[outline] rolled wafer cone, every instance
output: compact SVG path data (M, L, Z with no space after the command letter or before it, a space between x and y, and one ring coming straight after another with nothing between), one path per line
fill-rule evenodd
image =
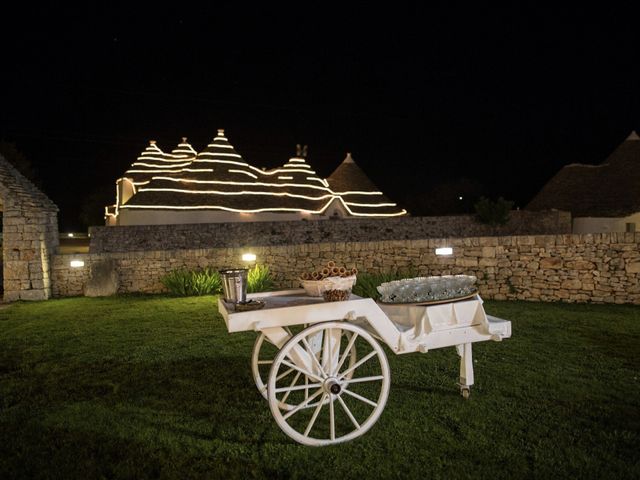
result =
M339 271L340 276L345 276L347 272L345 267L341 267L340 266Z
M357 275L358 271L356 267L355 267L351 269L351 275Z
M331 272L329 268L325 267L324 267L321 272L326 278L327 275L328 277Z
M330 269L334 269L332 268L336 266L336 265L334 261L330 261L327 263L327 267Z
M339 275L339 268L334 266L331 270L331 274L335 276Z
M316 271L315 271L311 273L311 279L316 280L318 280L320 276L320 274Z

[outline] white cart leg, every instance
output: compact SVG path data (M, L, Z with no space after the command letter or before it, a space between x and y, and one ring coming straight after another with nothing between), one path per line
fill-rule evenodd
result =
M470 388L474 383L473 361L472 350L472 343L467 343L455 346L460 357L460 374L459 383L462 395L466 400L470 394Z

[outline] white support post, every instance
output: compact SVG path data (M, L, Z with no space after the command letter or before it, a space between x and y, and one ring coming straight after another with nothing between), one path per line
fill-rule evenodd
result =
M460 377L459 381L461 386L470 386L474 384L473 358L472 355L472 343L467 343L460 345L456 345L457 352L460 356Z

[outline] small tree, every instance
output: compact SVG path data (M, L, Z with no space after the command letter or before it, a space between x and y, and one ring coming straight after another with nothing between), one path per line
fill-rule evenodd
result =
M505 225L509 219L510 212L515 202L505 200L504 198L500 197L495 202L485 197L481 197L474 206L478 220L482 223L494 226Z

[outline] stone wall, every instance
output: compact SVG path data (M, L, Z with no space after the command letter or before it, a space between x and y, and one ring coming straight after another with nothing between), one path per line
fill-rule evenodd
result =
M470 215L431 217L397 217L386 219L369 219L355 218L331 220L272 222L159 225L92 227L91 232L90 252L94 253L148 250L195 249L207 248L305 244L325 242L350 242L500 235L543 234L571 233L571 217L569 212L549 211L539 212L513 211L508 225L496 228L479 223Z
M484 237L358 242L344 242L254 247L250 250L257 255L259 263L268 265L275 276L277 285L282 288L296 286L297 275L333 259L349 267L356 266L360 271L377 272L411 268L421 275L472 274L477 276L481 295L487 299L518 299L548 301L626 303L640 304L640 233L611 233L605 234ZM74 255L56 255L53 260L53 293L58 296L81 295L92 262L114 258L119 272L121 292L162 292L160 277L170 271L179 267L195 268L208 266L218 268L240 265L240 254L248 250L237 248L215 248L211 249L172 250ZM452 246L454 254L448 257L436 256L433 249L440 246ZM84 268L69 268L70 259L84 259Z
M41 300L49 298L51 294L50 265L51 257L58 245L57 207L27 179L0 155L0 210L2 210L3 236L2 248L3 258L3 301L28 300Z

